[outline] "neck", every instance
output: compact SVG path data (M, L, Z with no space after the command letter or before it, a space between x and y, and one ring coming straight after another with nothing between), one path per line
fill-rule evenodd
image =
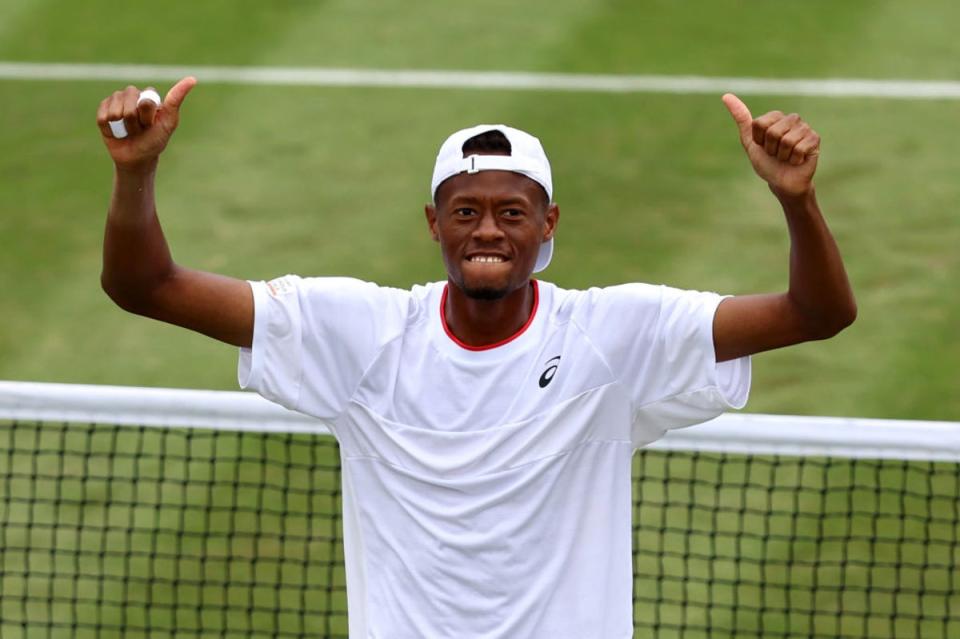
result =
M451 282L447 284L442 308L446 330L464 345L477 348L493 346L510 339L523 329L532 318L536 296L535 285L532 281L527 285L522 287L497 300L479 300L468 297L464 292Z

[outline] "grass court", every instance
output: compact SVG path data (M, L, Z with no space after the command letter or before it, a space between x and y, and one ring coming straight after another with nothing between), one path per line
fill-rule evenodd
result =
M285 273L352 276L400 287L444 277L438 250L427 235L423 212L435 150L450 131L481 121L505 122L540 136L552 163L561 219L553 265L541 276L569 288L642 281L735 294L783 290L787 279L788 235L776 202L750 168L719 95L443 89L262 86L202 82L184 104L180 128L160 163L157 207L176 261L183 265L249 279L269 279ZM772 2L719 0L713 2L533 0L454 4L430 0L413 4L391 0L174 1L165 4L12 0L0 4L0 62L33 62L418 69L821 79L832 78L958 81L960 5L945 0ZM958 101L769 95L744 97L755 115L771 109L800 112L824 138L817 180L819 202L843 252L859 305L859 320L838 338L755 357L750 412L946 420L960 420L960 296L956 295L960 264ZM100 249L113 171L94 122L98 101L127 82L1 80L0 89L5 125L0 131L0 313L0 379L219 389L235 389L236 349L128 314L115 307L99 289ZM919 572L914 578L947 588L951 578ZM880 625L864 636L900 636L904 629ZM757 590L732 586L729 597L756 598ZM877 513L899 512L897 503L877 504ZM6 520L28 516L7 503ZM813 513L830 513L830 504L812 505ZM813 573L796 577L803 583L824 578ZM697 519L692 535L707 530ZM826 476L807 485L816 492Z

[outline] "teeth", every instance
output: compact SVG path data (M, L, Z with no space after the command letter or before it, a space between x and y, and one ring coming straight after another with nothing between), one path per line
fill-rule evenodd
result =
M474 256L469 260L473 262L488 263L501 263L505 260L501 257L497 256Z

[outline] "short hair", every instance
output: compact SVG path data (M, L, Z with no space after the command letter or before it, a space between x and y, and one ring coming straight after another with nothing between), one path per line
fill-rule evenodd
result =
M462 146L462 150L465 157L469 154L488 155L512 155L512 146L505 134L498 130L493 129L474 136L466 140Z

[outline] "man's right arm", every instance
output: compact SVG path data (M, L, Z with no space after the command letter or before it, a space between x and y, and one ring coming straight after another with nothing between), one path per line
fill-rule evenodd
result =
M180 267L173 261L156 213L154 185L158 159L178 124L180 104L196 82L193 78L184 78L170 90L159 109L147 100L138 105L139 91L133 87L115 93L101 103L97 118L105 144L115 164L114 186L106 225L101 283L109 297L125 310L190 329L230 344L249 347L253 337L254 307L252 291L246 281ZM120 119L124 121L129 136L120 140L114 137L108 123Z

